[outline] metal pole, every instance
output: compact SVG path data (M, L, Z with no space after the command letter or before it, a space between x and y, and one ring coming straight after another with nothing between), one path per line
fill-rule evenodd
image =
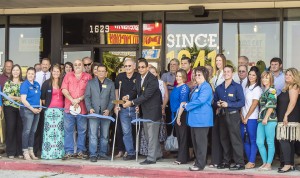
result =
M118 109L116 115L115 128L114 132L113 145L112 150L111 161L115 160L114 159L114 153L115 145L116 133L117 129L118 121L119 110ZM120 93L122 81L119 81L119 86L118 95L119 93L118 97L118 101L120 98ZM117 104L117 108L119 109L119 104Z

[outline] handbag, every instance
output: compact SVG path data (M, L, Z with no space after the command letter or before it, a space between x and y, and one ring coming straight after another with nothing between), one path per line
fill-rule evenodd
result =
M178 142L177 137L176 137L173 135L174 127L172 129L171 135L167 137L166 142L165 140L165 144L164 147L165 145L165 150L168 151L177 151L178 149Z

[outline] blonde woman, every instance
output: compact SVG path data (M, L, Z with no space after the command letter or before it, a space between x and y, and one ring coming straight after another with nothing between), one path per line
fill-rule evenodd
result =
M300 80L298 70L294 68L288 68L285 73L285 85L282 91L279 95L277 101L277 113L278 119L277 134L277 138L280 144L282 154L281 155L281 159L285 165L278 169L278 173L283 173L288 172L294 170L294 152L295 154L294 145L295 141L300 139L298 134L293 131L300 127L300 96L299 98ZM289 135L286 133L290 133Z
M260 110L258 118L257 137L256 142L262 159L263 163L259 168L260 171L267 171L271 170L271 165L274 157L275 151L275 146L274 142L275 134L275 130L277 123L277 117L276 112L275 110L277 101L276 90L273 86L274 82L274 80L273 76L271 72L263 72L261 77L262 81L262 87L264 90L259 100L260 106ZM265 140L266 140L268 147L268 152L266 149L265 144Z

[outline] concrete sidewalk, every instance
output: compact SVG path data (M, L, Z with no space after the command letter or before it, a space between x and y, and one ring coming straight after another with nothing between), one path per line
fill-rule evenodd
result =
M77 174L92 175L115 176L138 177L190 177L213 178L227 178L231 177L240 178L245 177L258 178L291 177L300 177L300 171L294 171L282 174L277 173L277 167L274 166L272 171L263 172L256 169L245 170L241 171L220 170L213 168L206 167L203 171L194 172L188 171L188 167L192 165L192 161L188 164L178 165L173 165L172 163L175 159L164 159L152 165L142 166L138 162L134 161L124 161L120 159L117 159L112 162L108 161L99 160L95 163L93 163L88 160L82 160L74 159L65 161L59 160L47 160L27 161L19 159L10 159L3 157L0 161L0 169L5 170L15 170L38 171L47 172L66 173ZM145 159L140 159L139 162L144 160Z

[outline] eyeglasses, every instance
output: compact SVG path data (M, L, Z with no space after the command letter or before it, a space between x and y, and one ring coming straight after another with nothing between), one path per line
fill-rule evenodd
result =
M238 72L241 73L245 73L246 71L239 70Z
M126 67L131 68L132 65L124 65L125 68L128 68Z
M143 69L147 67L145 66L138 66L138 69L142 68Z
M89 64L84 64L85 68L87 66L89 66L93 63L87 63Z

